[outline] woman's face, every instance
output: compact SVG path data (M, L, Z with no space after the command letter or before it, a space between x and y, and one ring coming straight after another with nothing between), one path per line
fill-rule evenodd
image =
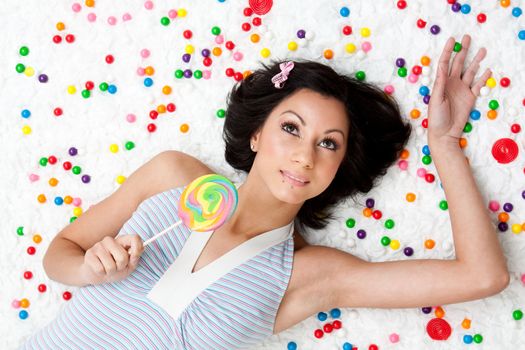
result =
M261 130L254 135L251 140L255 151L257 152L251 172L256 171L276 198L284 202L299 204L322 193L330 184L334 178L345 154L349 132L349 122L343 103L332 97L326 97L309 89L300 89L279 104L268 117Z

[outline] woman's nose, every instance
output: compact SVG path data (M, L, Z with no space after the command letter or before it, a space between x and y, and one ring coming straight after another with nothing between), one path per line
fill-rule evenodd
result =
M301 164L303 167L312 169L314 165L314 152L311 147L312 146L302 144L304 145L299 145L295 150L295 152L293 156L293 160Z

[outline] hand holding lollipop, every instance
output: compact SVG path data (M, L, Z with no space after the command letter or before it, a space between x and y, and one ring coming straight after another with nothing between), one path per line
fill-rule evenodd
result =
M238 201L238 195L237 190L234 184L226 178L217 174L208 174L197 178L190 183L183 192L179 200L178 213L181 220L152 237L144 242L144 247L157 239L171 229L183 223L192 230L201 232L214 230L221 226L232 216L236 209Z

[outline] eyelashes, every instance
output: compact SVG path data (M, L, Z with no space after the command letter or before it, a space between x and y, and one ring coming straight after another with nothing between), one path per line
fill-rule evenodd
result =
M290 134L293 135L298 136L293 133L294 132L289 131L287 127L291 126L296 130L298 130L298 126L296 123L289 121L285 121L280 124L281 129ZM328 149L328 150L335 151L340 148L336 140L330 137L325 137L322 142L329 142L333 144L333 147L324 147Z

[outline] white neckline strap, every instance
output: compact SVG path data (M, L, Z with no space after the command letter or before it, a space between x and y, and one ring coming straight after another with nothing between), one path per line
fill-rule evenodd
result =
M191 270L214 231L202 232L192 231L178 256L153 287L147 295L149 299L159 305L176 320L186 308L203 290L224 275L261 252L289 238L294 230L293 221L286 225L258 235L244 242L192 274Z

